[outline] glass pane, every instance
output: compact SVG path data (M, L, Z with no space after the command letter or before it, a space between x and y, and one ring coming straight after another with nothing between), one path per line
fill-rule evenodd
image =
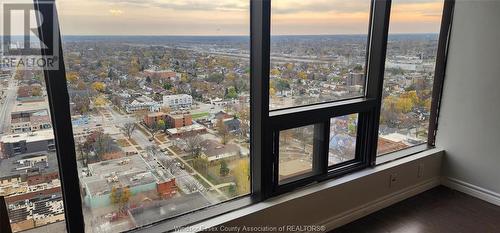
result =
M270 93L270 109L272 110L331 101L361 96L364 94L366 53L370 6L370 0L340 1L334 1L312 0L308 1L292 0L272 0L271 43Z
M104 0L85 1L59 0L63 42L74 134L77 151L87 232L119 232L223 202L250 193L249 129L249 0L233 1L229 4L219 1L204 0L182 1L127 1L110 3Z
M285 183L299 178L313 171L313 156L314 150L313 146L314 140L314 125L307 126L296 128L280 131L279 136L279 183Z
M341 163L347 161L355 159L356 141L358 118L358 114L350 114L352 115L340 116L342 117L331 118L330 125L329 155L328 166L330 166Z
M36 35L24 35L24 27L36 24L32 1L18 1L15 5L2 2L3 14L7 13L6 8L12 7L11 18L7 18L5 23L11 24L11 31L2 35L2 42L6 42L10 37L10 43L3 44L9 51L3 50L0 54L0 104L0 196L4 196L6 203L12 231L17 232L23 231L30 232L65 232L65 222L64 209L55 144L43 70L46 66L42 64L43 59L40 54L40 42ZM24 21L24 17L27 12L29 8L30 18L29 22ZM30 64L30 61L38 61Z
M430 112L432 91L440 25L442 14L443 0L437 0L421 2L411 2L396 0L392 2L384 83L383 90L383 99L380 123L378 150L379 155L426 143Z

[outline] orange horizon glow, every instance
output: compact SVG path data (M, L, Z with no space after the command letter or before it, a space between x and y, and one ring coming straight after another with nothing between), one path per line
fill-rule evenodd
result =
M61 28L62 35L249 35L249 0L119 0L56 0ZM272 0L272 35L314 35L337 34L366 34L368 30L370 0ZM391 12L390 33L435 33L439 32L443 4L443 0L394 0Z

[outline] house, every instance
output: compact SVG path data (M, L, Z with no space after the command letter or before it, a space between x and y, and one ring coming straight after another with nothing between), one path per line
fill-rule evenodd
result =
M230 159L241 155L241 151L239 146L235 144L227 144L225 145L220 143L219 141L211 139L208 139L201 142L202 152L207 158L210 162L219 160L220 159Z

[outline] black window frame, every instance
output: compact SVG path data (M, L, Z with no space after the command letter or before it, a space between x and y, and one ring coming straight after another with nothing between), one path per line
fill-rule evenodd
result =
M242 197L176 217L131 230L132 231L151 232L171 230L172 226L171 221L184 225L192 224L269 198L314 182L319 182L376 165L379 121L382 99L382 88L384 79L385 61L391 4L391 0L371 0L370 16L367 47L365 96L361 97L269 111L269 90L271 22L271 0L250 0L250 93L251 147L250 152L251 172L251 193L247 196ZM85 229L71 120L61 37L59 32L55 35L50 33L54 28L59 29L57 14L47 3L55 3L55 0L34 0L34 8L46 16L52 14L56 17L44 17L44 22L39 29L40 40L50 48L54 48L53 37L59 36L58 56L59 70L44 70L45 79L54 133L65 212L66 229L70 233L84 233ZM314 144L318 155L314 166L317 170L315 175L280 185L278 183L278 165L279 131L303 126L315 123L315 135L320 139ZM429 129L428 147L434 146L439 108L445 73L447 55L455 0L444 0L444 4L437 52ZM331 118L350 114L358 114L358 118L355 159L328 167L328 143Z

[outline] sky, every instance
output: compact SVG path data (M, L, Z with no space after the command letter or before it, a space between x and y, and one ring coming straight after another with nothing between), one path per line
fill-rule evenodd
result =
M249 0L84 0L56 0L63 35L249 35ZM370 0L272 0L272 35L306 35L329 34L366 34L368 30L368 24ZM443 0L393 0L390 29L390 33L419 33L438 32L442 10ZM14 29L23 20L17 20L13 24Z

